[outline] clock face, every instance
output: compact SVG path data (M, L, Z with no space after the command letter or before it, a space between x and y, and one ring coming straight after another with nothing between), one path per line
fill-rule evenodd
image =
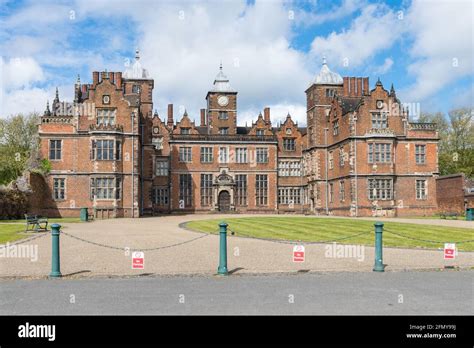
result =
M286 130L286 134L291 134L292 132L291 128L287 128Z
M153 127L153 133L155 134L159 134L159 128L157 127Z
M376 105L378 109L382 109L383 108L383 104L384 104L382 100L378 100L376 104Z
M104 95L103 98L103 104L109 104L110 102L110 96L106 95Z
M229 102L229 100L227 96L219 96L217 100L219 105L222 106L227 106Z

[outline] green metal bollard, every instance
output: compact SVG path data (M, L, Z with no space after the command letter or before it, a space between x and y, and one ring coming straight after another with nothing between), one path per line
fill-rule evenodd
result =
M374 224L375 228L375 262L374 266L373 271L380 272L384 272L383 257L383 250L382 252L383 244L382 240L383 228L384 224L380 222L377 222Z
M228 224L224 222L219 223L220 231L220 253L218 271L217 273L220 275L228 275L227 262L227 228Z
M52 240L52 268L49 277L54 278L62 277L62 275L60 271L60 245L59 240L60 230L61 226L58 224L53 224L51 225L52 231L51 230Z

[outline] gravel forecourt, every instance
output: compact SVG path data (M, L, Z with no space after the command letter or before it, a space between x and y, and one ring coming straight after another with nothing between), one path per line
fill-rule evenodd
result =
M219 239L218 235L207 235L179 228L179 224L190 220L217 218L225 220L230 217L244 217L250 215L217 215L175 215L137 219L122 219L100 220L88 223L64 223L65 228L60 240L61 270L63 276L69 278L107 276L125 276L145 274L165 275L170 274L198 274L211 275L216 273L218 264ZM364 247L363 257L326 257L327 244L311 244L306 246L305 263L294 263L292 259L292 245L241 237L228 236L228 268L231 273L243 274L334 271L343 272L372 272L374 261L374 247ZM427 250L392 248L384 248L383 253L386 271L441 269L447 266L452 266L467 269L474 267L474 252L459 252L455 260L443 260L443 250ZM20 245L38 246L38 258L34 262L30 258L0 257L0 278L46 278L51 270L51 238L48 233L42 233L45 235ZM131 270L131 253L124 249L140 250L177 244L192 241L177 246L156 250L145 251L145 270ZM437 220L436 223L459 227L471 227L472 223L465 221L445 221ZM406 219L406 222L430 224L436 221L428 220ZM86 239L96 244L87 243L70 236ZM114 247L118 249L104 247L97 244L101 244ZM403 218L395 220L403 223Z

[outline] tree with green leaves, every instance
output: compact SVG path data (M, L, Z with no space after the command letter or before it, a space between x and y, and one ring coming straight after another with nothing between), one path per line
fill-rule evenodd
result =
M6 185L20 176L25 169L34 167L38 152L38 124L39 118L37 113L31 113L27 115L20 114L9 117L5 119L0 119L0 185Z
M433 114L425 113L420 116L418 122L433 122L437 124L438 133L440 138L439 147L439 167L441 175L446 175L458 173L463 173L470 177L474 176L474 109L470 108L461 108L452 110L448 114L448 118L443 114L438 112Z

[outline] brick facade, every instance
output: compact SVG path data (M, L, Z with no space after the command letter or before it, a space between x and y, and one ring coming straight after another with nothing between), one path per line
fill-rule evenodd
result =
M60 103L58 93L50 110L48 105L39 127L42 157L51 160L52 170L45 180L51 195L42 208L47 215L78 216L81 207L88 207L98 218L119 217L135 217L173 212L209 212L220 211L256 213L309 213L359 216L380 214L387 215L405 215L426 214L436 209L437 134L432 124L410 124L393 90L388 93L379 81L373 90L369 90L368 78L342 78L335 83L314 82L307 90L307 128L298 127L289 114L280 125L272 125L270 108L265 108L252 125L244 127L238 125L238 94L231 86L221 67L213 86L206 96L206 108L199 110L199 117L191 117L186 110L176 121L171 103L166 118L153 113L152 91L155 83L140 66L138 52L135 64L125 72L93 72L92 84L75 83L75 103ZM371 114L383 112L395 104L397 113L391 113L383 127L374 128ZM370 179L386 179L376 185L378 200L368 196ZM385 145L390 158L379 161L381 143ZM369 161L369 146L377 147L377 160ZM390 186L390 193L384 188L378 188L381 184ZM424 160L416 164L415 155ZM192 118L201 121L197 126Z
M316 81L306 91L307 98L308 142L304 153L309 199L311 211L317 214L356 216L395 216L432 214L437 210L435 178L438 172L438 136L434 124L409 123L408 111L403 108L392 87L390 91L385 90L381 82L377 82L375 88L370 91L368 77L346 77L342 79L330 71L324 63L321 72Z
M438 201L438 208L440 213L448 213L453 212L460 214L464 214L467 208L474 208L474 181L467 178L463 173L443 176L436 178L436 186Z

